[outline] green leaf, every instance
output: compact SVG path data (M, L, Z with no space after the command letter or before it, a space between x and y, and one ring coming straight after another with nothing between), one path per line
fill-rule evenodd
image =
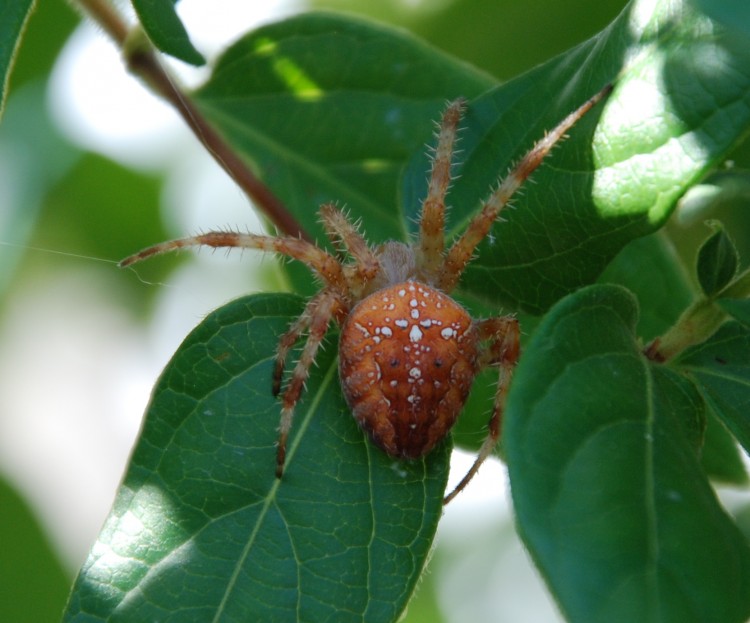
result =
M176 12L175 7L177 0L133 0L133 4L145 32L156 47L163 52L187 63L198 66L205 64L205 59L193 45L183 24Z
M750 299L720 299L716 302L722 309L734 318L746 326L750 326Z
M625 247L609 265L600 278L600 282L622 285L636 295L639 305L639 313L637 333L643 340L649 340L663 333L670 328L692 301L694 297L687 274L672 244L662 231L633 241Z
M639 312L636 334L645 342L665 332L675 323L694 298L689 282L688 276L667 236L662 231L633 241L609 265L599 280L603 283L613 283L627 287L638 298ZM710 411L707 415L705 436L700 455L702 466L710 478L733 484L746 484L747 477L736 441Z
M676 363L682 371L689 374L695 381L706 401L744 448L750 454L750 328L738 322L731 321L724 324L709 340L686 351L678 359Z
M615 81L615 91L606 102L571 130L569 140L558 148L539 169L504 218L483 243L463 279L463 287L538 314L563 295L595 280L613 257L630 241L653 231L665 222L681 195L729 152L750 126L750 48L725 35L724 31L681 1L631 2L616 21L596 37L521 77L492 90L471 104L462 149L462 165L451 198L450 226L458 234L478 208L477 202L498 174L504 173L539 137L608 81Z
M0 0L0 50L0 118L3 112L8 90L9 79L15 58L26 24L34 6L34 0Z
M474 97L494 83L489 77L400 31L334 14L305 14L261 28L236 42L219 60L210 80L194 96L207 118L220 129L232 146L254 166L255 170L313 237L323 237L316 210L325 202L336 201L361 219L370 240L405 239L408 219L399 208L398 185L402 169L415 152L422 152L447 99L463 96Z
M449 198L449 236L461 232L495 182L547 130L606 83L615 80L616 91L573 130L524 191L479 250L461 285L466 294L538 313L568 292L596 280L609 261L629 242L662 226L680 196L730 151L750 125L750 50L682 1L632 2L611 26L591 40L523 76L484 93L492 81L397 31L328 15L302 15L262 29L240 41L223 56L209 82L195 94L198 105L315 239L322 236L315 217L318 204L338 200L360 218L374 243L389 238L404 239L412 232L426 189L427 156L424 148L445 100L461 95L473 99L465 116L456 181ZM401 183L398 174L409 164Z
M713 411L709 410L706 421L706 429L704 441L700 456L701 463L709 478L719 482L741 486L748 486L748 476L740 450L734 437L722 423L718 417Z
M3 543L3 554L0 558L0 582L3 588L3 597L0 601L0 620L10 622L31 621L57 621L67 596L70 580L41 526L26 502L12 486L0 478L0 539Z
M210 315L185 341L160 378L128 470L111 513L76 582L65 617L65 621L293 621L395 621L404 608L425 563L441 511L450 447L446 443L424 461L397 462L367 443L342 400L338 385L335 349L330 342L314 369L296 413L289 444L286 470L280 482L274 476L280 405L271 395L271 377L278 337L302 310L301 299L287 295L255 295L233 302Z
M706 240L699 250L696 269L698 280L705 295L710 297L716 294L731 282L738 270L739 258L735 247L721 224L713 220L709 224L716 232Z
M713 18L722 23L727 27L738 31L746 35L750 35L750 5L744 0L693 0L695 4Z
M519 365L508 401L504 442L519 530L568 619L573 622L606 621L744 622L750 614L750 547L721 507L697 460L704 406L692 383L667 368L644 360L634 333L637 317L636 301L623 289L613 286L592 286L560 301L547 315L532 338Z

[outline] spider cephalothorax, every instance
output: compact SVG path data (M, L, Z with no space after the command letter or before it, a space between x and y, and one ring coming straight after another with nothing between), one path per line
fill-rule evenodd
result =
M302 239L217 231L156 245L123 260L123 267L159 253L189 246L239 247L279 253L307 264L325 282L321 291L310 299L302 313L280 340L271 390L278 396L287 355L302 334L308 334L299 359L283 394L276 474L282 477L293 412L318 349L332 320L340 324L339 367L342 390L353 415L375 444L393 457L412 459L425 455L447 435L464 405L475 376L484 366L496 366L500 372L487 436L471 469L444 501L448 502L464 487L493 450L499 438L503 407L513 368L519 356L519 326L512 315L475 321L450 295L472 255L514 193L560 139L591 108L612 89L608 86L564 119L528 152L484 203L463 233L446 250L444 237L445 199L451 177L451 163L456 133L464 105L461 99L450 104L442 116L427 196L422 207L418 240L410 244L390 241L372 249L344 213L329 203L319 211L328 238L351 258L348 262Z

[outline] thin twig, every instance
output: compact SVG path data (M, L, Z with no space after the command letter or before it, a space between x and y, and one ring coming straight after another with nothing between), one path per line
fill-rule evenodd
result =
M280 231L288 235L310 239L299 223L286 207L254 173L223 138L208 122L192 101L181 90L159 61L149 43L139 41L134 44L130 39L130 29L125 21L106 0L76 0L78 4L88 16L103 28L121 50L130 71L142 78L149 87L174 107L197 138L218 163Z

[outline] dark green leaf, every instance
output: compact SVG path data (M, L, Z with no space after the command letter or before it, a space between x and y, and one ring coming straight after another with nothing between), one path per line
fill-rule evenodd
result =
M711 297L717 293L732 281L737 272L739 261L736 248L720 223L713 221L709 224L715 229L715 233L705 241L699 250L696 269L698 280L705 295Z
M451 226L454 233L460 232L497 175L505 172L534 141L609 80L616 83L611 98L570 131L570 139L556 150L514 203L517 209L505 213L508 222L496 224L492 237L480 246L478 260L471 264L462 283L465 288L521 306L539 314L561 296L595 280L618 251L631 240L651 232L664 223L681 195L728 152L750 126L750 47L741 44L681 2L634 2L600 35L528 74L494 89L471 104L462 149L462 166L451 197ZM416 176L418 188L410 197L423 195L421 178Z
M704 441L700 456L703 467L710 478L719 482L737 485L748 485L748 479L747 472L737 442L733 436L713 412L709 411L707 418L707 423Z
M639 304L639 314L637 330L638 336L647 341L663 333L670 328L694 298L686 272L669 239L661 231L657 233L637 239L627 245L610 264L600 278L601 283L611 283L624 286L637 296Z
M639 304L639 315L636 333L644 341L648 341L668 330L692 301L694 296L688 282L688 276L667 236L662 231L633 241L607 267L601 278L601 283L614 283L625 286L637 297ZM713 413L709 413L703 446L701 450L701 462L709 477L726 483L743 484L747 479L745 469L735 440Z
M464 289L497 305L501 301L538 313L567 292L594 280L624 244L661 226L684 191L720 160L750 126L750 51L682 2L661 1L655 6L642 1L631 3L616 22L600 35L526 75L494 89L472 102L465 118L458 179L450 196L449 235L460 232L496 179L541 135L610 80L616 81L615 94L571 132L571 136L542 167L506 216L508 223L498 224L463 280ZM336 200L348 206L376 242L386 238L404 239L413 226L425 193L427 164L424 148L444 101L459 95L474 98L492 82L398 32L327 15L304 15L260 30L232 47L220 61L209 83L195 95L205 114L249 161L308 231L320 233L314 216L320 202ZM399 190L398 174L409 159L411 163Z
M269 390L277 339L302 309L300 298L278 295L257 295L238 300L210 315L184 342L159 381L129 468L111 514L77 580L64 620L69 621L395 621L402 612L426 561L442 506L449 449L446 443L424 461L395 462L365 440L340 396L333 345L320 357L297 409L288 449L287 469L281 482L274 475L280 406Z
M176 12L175 7L177 0L133 0L133 4L144 30L156 47L163 52L192 65L205 65L205 59L195 48L190 40L185 28Z
M709 340L686 351L676 362L680 369L690 374L695 380L707 402L748 453L750 453L750 328L737 322L731 321L722 326Z
M519 530L567 617L574 622L604 621L745 622L750 612L750 548L717 500L698 461L703 402L691 383L663 366L649 364L641 354L634 332L637 319L635 300L625 291L613 286L592 286L562 300L546 316L526 349L510 392L504 439Z
M746 326L750 326L750 299L720 299L716 302L722 309L734 318Z
M202 110L282 200L307 231L322 235L316 211L322 203L334 201L347 206L357 218L362 218L364 229L373 242L406 237L407 220L399 206L398 181L405 163L416 152L423 151L447 98L476 96L494 83L490 78L402 32L346 17L326 14L305 14L262 28L238 41L221 57L208 83L195 94Z
M3 111L8 89L8 83L17 50L26 24L34 5L34 0L0 0L0 117Z

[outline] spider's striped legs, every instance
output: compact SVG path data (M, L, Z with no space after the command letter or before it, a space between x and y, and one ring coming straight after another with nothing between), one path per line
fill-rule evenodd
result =
M460 99L449 104L443 115L438 132L438 141L433 160L429 182L428 193L423 203L420 221L419 245L420 263L424 279L429 283L433 283L442 266L444 250L445 222L445 198L451 179L451 166L458 125L465 105L464 100Z
M456 495L462 491L475 475L483 463L493 452L501 436L502 420L505 403L514 368L520 354L520 330L517 318L510 316L505 316L478 321L476 325L480 338L486 345L480 356L480 368L488 366L498 366L499 374L495 395L493 410L488 428L488 433L471 468L454 489L444 499L444 504L448 504Z
M326 289L309 301L302 315L282 338L277 357L276 367L279 383L285 357L289 349L303 331L307 328L308 336L288 384L281 398L282 404L277 455L276 477L281 479L286 459L286 449L289 432L291 428L294 409L300 397L320 345L324 338L331 320L340 310L341 302L338 293ZM275 374L274 387L277 387Z
M361 296L365 289L366 284L377 276L381 268L381 264L376 254L370 247L359 232L356 224L351 222L344 213L332 203L321 205L320 212L322 221L327 235L333 244L341 243L345 249L355 260L354 265L344 265L344 270L347 280L349 292L355 299Z
M204 246L215 248L244 248L276 253L290 257L308 265L329 285L343 294L347 292L347 286L342 266L335 257L305 240L289 237L279 237L231 232L213 231L203 234L165 242L147 248L126 258L119 263L120 267L126 267L156 255L184 248Z
M437 285L445 292L451 292L471 259L479 243L486 237L502 209L506 206L513 195L540 164L551 150L577 122L594 106L611 92L612 84L607 86L566 117L542 139L538 141L512 170L485 202L481 210L472 220L465 231L453 244L446 255L443 269Z

